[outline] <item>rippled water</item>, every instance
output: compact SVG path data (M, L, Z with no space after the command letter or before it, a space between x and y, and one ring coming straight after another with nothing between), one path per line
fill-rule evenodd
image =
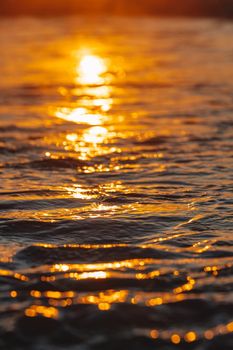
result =
M110 350L174 349L232 349L233 314L232 279L233 256L232 225L233 105L232 101L233 81L233 27L232 23L206 20L110 19L88 20L84 18L63 19L25 19L1 20L0 141L1 159L0 254L0 349L81 349Z

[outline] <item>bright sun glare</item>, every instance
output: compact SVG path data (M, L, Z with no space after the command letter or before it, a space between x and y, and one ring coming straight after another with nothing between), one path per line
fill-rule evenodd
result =
M86 85L91 84L96 85L101 84L105 81L104 80L102 76L107 70L106 64L105 64L104 60L97 56L93 55L86 55L84 56L83 56L78 67L79 81L82 84Z
M112 101L110 97L110 89L108 85L106 85L106 77L102 76L107 72L107 68L108 68L104 59L98 56L89 54L83 54L78 62L76 71L77 75L77 82L83 86L81 88L79 85L78 89L85 89L84 92L85 93L92 97L83 102L83 106L76 108L61 108L55 111L55 116L61 119L69 121L80 124L98 125L102 124L104 118L103 113L107 112L111 109Z

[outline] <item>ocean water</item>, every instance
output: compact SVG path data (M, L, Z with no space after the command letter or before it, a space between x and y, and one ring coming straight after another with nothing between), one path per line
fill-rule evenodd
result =
M83 17L50 19L36 19L30 18L0 19L0 177L0 349L47 350L63 349L92 350L196 349L201 350L229 350L233 348L233 242L232 238L233 146L233 23L227 21L187 19L111 18L88 19Z

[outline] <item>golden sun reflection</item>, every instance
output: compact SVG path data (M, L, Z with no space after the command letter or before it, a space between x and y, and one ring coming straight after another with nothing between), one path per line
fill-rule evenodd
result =
M74 133L70 133L72 134L67 134L66 136L66 140L70 142L76 142L78 139L78 135Z
M103 112L107 112L110 111L113 101L112 99L106 99L102 98L100 99L96 99L93 101L93 105L97 107L100 107Z
M77 133L70 133L65 135L65 139L63 143L65 150L78 153L79 159L82 160L89 160L97 156L101 156L117 152L120 153L120 150L115 147L109 147L109 143L111 144L116 136L115 132L110 130L106 127L100 126L94 126L89 128L84 128L81 132ZM86 172L92 171L103 170L103 164L99 164L94 168L92 165L82 169ZM81 188L80 191L84 192ZM83 196L78 198L84 198Z
M83 85L100 85L102 84L107 81L103 78L103 74L107 72L107 67L105 61L101 58L97 56L93 55L84 55L81 59L81 60L77 69L79 76L78 82L82 84Z
M86 200L96 198L98 197L98 193L89 191L86 189L80 186L77 186L73 187L68 187L64 189L67 190L68 194L72 196L74 198L78 199L82 199Z
M94 273L101 272L101 275L103 279L103 275L102 272L108 270L129 269L138 268L142 268L147 264L149 264L154 260L150 259L133 259L131 260L127 260L108 262L103 263L83 264L56 264L51 266L51 272L65 272L69 271L70 272L74 270L82 274L82 273L91 272L91 274L94 270ZM102 248L107 249L112 247L116 247L118 245L100 246L96 245L92 245L90 246L86 246L86 250L91 248L95 249ZM85 246L82 245L81 247L85 250ZM90 278L90 274L85 276ZM120 247L124 247L124 245L120 245ZM157 272L156 275L158 275Z
M101 114L90 113L86 108L80 108L82 107L73 109L67 108L62 108L55 111L55 115L56 117L61 119L79 124L98 125L102 124L104 118L105 117Z
M64 276L73 279L79 280L96 279L104 279L108 278L109 274L108 272L102 271L96 271L92 272L82 272L84 273L71 272L67 275Z
M108 131L106 128L98 126L88 129L83 135L83 139L85 142L94 144L103 143L108 133Z
M105 60L97 55L87 54L82 54L77 65L75 73L76 76L75 81L78 85L74 88L66 92L69 95L78 98L78 104L54 109L51 112L54 116L60 119L79 124L84 124L96 126L104 123L107 119L106 113L110 111L113 103L112 94L112 88L109 84L110 80L109 81L108 67ZM65 95L62 86L59 90L60 95Z

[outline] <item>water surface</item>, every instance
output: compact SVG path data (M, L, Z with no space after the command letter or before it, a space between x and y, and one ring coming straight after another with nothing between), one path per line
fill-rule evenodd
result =
M232 226L233 105L232 101L233 77L233 23L211 20L113 19L88 20L76 17L60 19L2 19L0 25L1 54L0 107L0 192L0 282L0 349L58 349L109 350L176 349L232 349L233 313L232 282L233 251Z

